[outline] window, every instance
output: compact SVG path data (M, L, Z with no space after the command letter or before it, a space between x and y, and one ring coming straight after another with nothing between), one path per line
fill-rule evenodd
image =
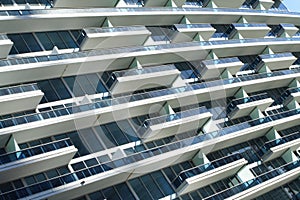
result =
M76 48L80 47L77 41L73 36L73 33L78 33L75 31L53 31L51 32L45 32L29 33L11 34L7 34L8 38L12 40L14 44L10 53L11 54L19 54L32 52L36 52L46 50L51 51L56 45L58 49L63 49ZM23 3L26 4L26 2Z
M169 183L160 171L158 171L130 180L129 183L133 189L140 199L159 199L163 197L174 193L174 192Z

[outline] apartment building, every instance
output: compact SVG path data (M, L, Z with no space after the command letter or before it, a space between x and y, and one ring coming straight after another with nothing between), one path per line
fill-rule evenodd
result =
M219 200L223 199L300 200L300 13L289 12L281 0L76 0L0 0L0 200L29 199L67 200L134 199Z

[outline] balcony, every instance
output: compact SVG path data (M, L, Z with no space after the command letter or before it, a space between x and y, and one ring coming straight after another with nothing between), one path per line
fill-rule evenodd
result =
M235 74L239 71L244 64L236 57L232 57L234 58L227 58L215 60L206 60L202 61L203 65L204 68L201 71L201 77L204 79L210 79L218 77L227 69L230 73L234 75Z
M297 149L299 147L300 143L300 132L296 132L296 133L291 134L278 139L273 140L266 143L264 145L260 150L258 153L262 158L263 161L266 162L275 158L279 157L289 149L290 149L293 151Z
M33 147L14 152L11 152L0 156L0 177L1 175L0 183L11 181L19 178L27 176L58 167L68 164L75 154L77 150L73 145L69 139L61 140Z
M31 198L51 198L55 199L74 198L79 195L90 193L96 190L106 188L107 186L117 184L132 178L160 169L164 167L192 159L199 150L207 146L214 145L213 151L215 151L241 142L234 139L240 136L244 140L246 135L251 135L249 138L258 137L257 134L264 133L272 127L275 126L286 128L285 124L289 125L286 121L289 121L290 126L294 126L292 122L298 123L299 117L295 120L293 115L299 115L300 110L294 110L288 112L255 120L249 122L243 123L214 132L177 141L164 145L132 154L122 158L95 165L75 172L24 188L1 194L0 197L15 199L27 196ZM84 184L81 183L84 178ZM291 168L294 166L288 166Z
M295 101L300 102L300 88L298 87L293 87L295 88L290 88L285 91L281 96L279 100L279 103L284 103L285 105L289 103L290 103L291 100L297 100Z
M209 24L175 24L174 26L179 33L175 34L174 38L172 38L172 41L175 42L185 42L192 41L196 36L198 34L205 40L209 40L216 30Z
M299 30L294 24L287 24L281 23L280 25L284 30L284 32L288 34L289 37L291 37L295 35Z
M42 98L44 94L38 87L37 84L29 84L27 85L23 85L11 87L4 88L0 88L0 105L1 109L0 111L0 115L4 115L6 114L19 112L28 110L32 110L36 108Z
M235 186L226 190L220 192L216 194L209 197L205 198L205 200L221 199L252 199L270 191L295 179L299 177L299 173L300 161L292 162L277 168L273 170L259 176L253 179Z
M244 38L262 38L266 36L267 34L271 29L265 24L246 24L239 24L235 23L233 24L232 24L235 30Z
M256 107L262 111L263 111L271 105L274 101L273 99L269 97L267 93L263 93L265 94L261 94L253 96L237 99L232 100L229 104L227 108L227 112L229 117L232 119L238 118L249 115Z
M0 34L0 59L2 58L6 58L8 55L13 45L13 43L6 35Z
M84 2L80 0L74 0L70 1L66 0L54 0L53 5L53 7L58 8L81 8L86 7L84 8L93 7L113 7L117 4L118 0L103 1L93 0L85 0Z
M186 132L192 130L196 130L204 125L210 119L212 115L205 107L198 108L184 111L173 114L163 116L149 119L145 120L143 125L138 131L138 133L144 142L147 142L163 138L180 133Z
M124 27L102 28L92 28L84 29L84 38L80 46L80 49L83 50L102 49L119 47L126 46L142 46L147 39L151 34L151 32L143 26L132 26L130 27Z
M239 56L253 54L259 54L269 45L276 53L277 50L284 51L298 51L300 44L300 38L277 38L275 39L253 39L237 40L215 41L192 42L146 46L115 48L111 49L87 51L44 56L40 56L18 59L14 59L0 60L0 85L14 84L44 79L66 76L77 75L78 71L85 73L96 73L111 70L120 70L128 68L136 57L142 66L147 66L160 65L166 63L182 62L188 60L197 60L205 59L212 49L220 57L226 57ZM17 78L10 79L12 76Z
M173 182L174 185L177 189L177 193L181 195L198 189L205 186L223 179L227 177L235 175L242 167L248 163L240 154L234 154L229 156L213 161L209 163L198 166L191 169L186 170L182 172L177 176Z
M147 89L164 86L165 87L171 87L174 82L178 77L180 75L180 71L173 65L162 65L164 66L148 67L144 68L113 72L107 84L110 89L111 93L114 95L122 93L135 92L133 91Z
M9 135L13 134L18 142L25 142L30 140L39 139L41 136L40 132L43 132L43 137L50 136L58 132L65 132L75 130L79 128L85 128L114 121L116 116L120 120L141 115L147 114L152 105L159 104L162 106L167 102L176 107L193 104L190 100L190 96L197 96L197 102L203 102L211 100L207 92L217 92L226 90L227 96L233 96L240 87L244 87L247 91L253 92L262 90L267 88L268 89L287 86L291 81L300 76L300 69L291 70L279 71L271 73L265 73L244 77L239 77L195 84L181 87L164 89L163 90L153 91L105 100L97 99L92 103L79 106L70 104L62 106L66 108L52 110L34 114L16 117L0 121L1 135L0 133L1 142L5 143L8 139ZM119 114L111 116L114 112ZM101 115L100 121L96 119ZM180 105L178 102L180 99Z
M292 53L282 53L278 54L272 54L260 55L259 58L268 66L270 70L280 70L289 68L297 59ZM260 69L261 68L257 68L256 71L259 71Z

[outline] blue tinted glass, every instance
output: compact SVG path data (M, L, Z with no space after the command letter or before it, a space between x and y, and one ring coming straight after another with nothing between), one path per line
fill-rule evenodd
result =
M52 50L54 46L50 39L49 38L46 33L42 33L42 32L40 33L36 33L36 37L37 36L39 40L42 44L45 50Z

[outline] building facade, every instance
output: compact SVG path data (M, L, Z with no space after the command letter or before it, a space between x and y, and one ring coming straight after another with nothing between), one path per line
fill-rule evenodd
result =
M223 199L292 200L300 199L300 30L300 13L289 12L281 0L77 0L0 0L0 200L33 199L64 200L68 199L87 200L110 199L176 199L180 200L191 199L219 200Z

